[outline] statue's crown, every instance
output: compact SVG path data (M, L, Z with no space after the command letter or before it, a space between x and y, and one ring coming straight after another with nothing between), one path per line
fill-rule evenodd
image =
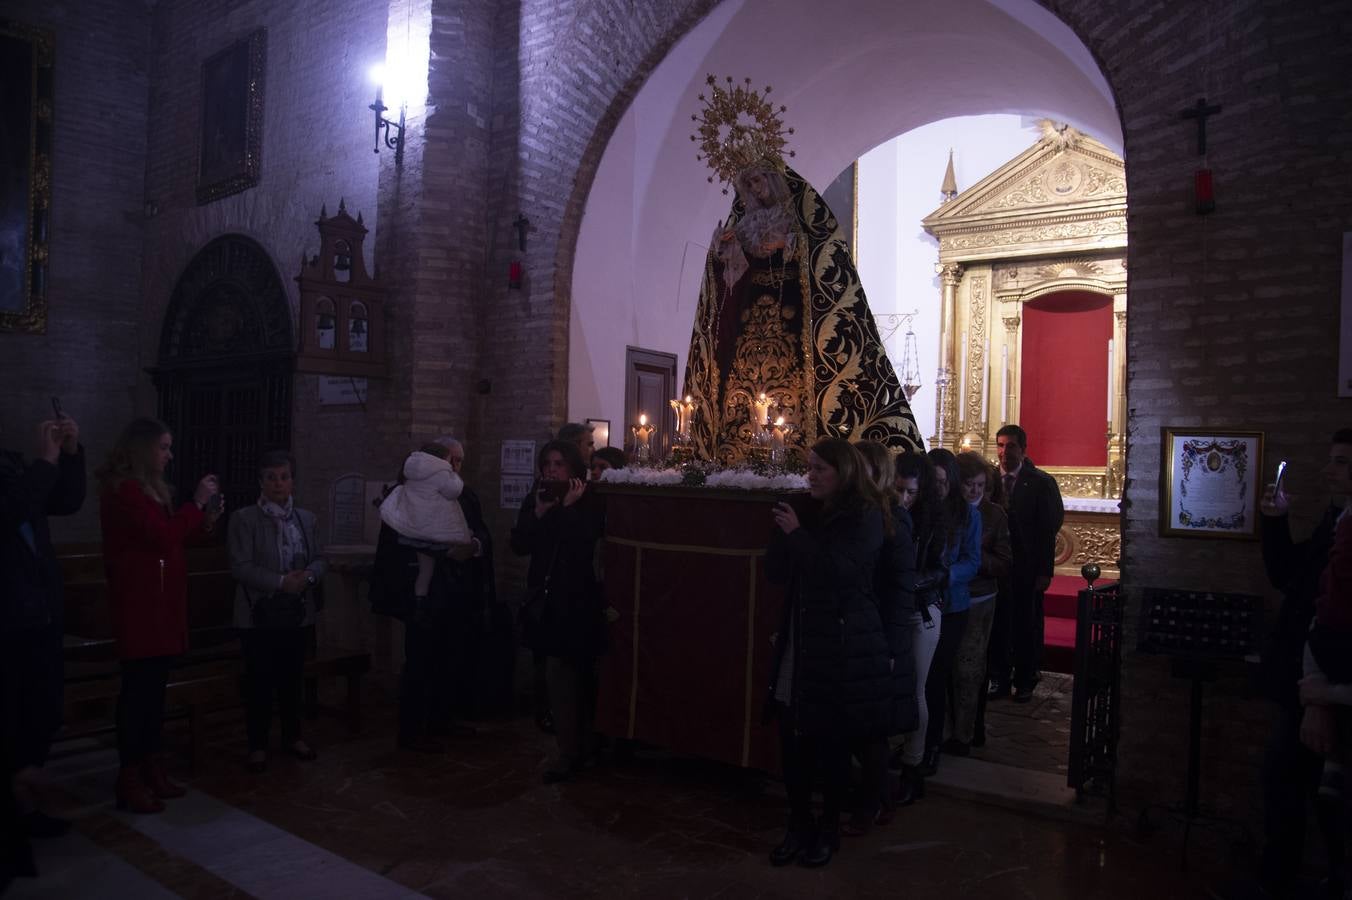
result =
M787 110L782 104L776 109L769 101L770 85L761 92L751 88L751 78L746 78L743 84L735 84L730 76L725 78L726 87L719 84L715 76L711 74L705 79L710 88L708 94L701 93L698 98L705 105L701 114L691 114L698 131L689 137L700 146L699 160L704 162L726 183L732 183L740 172L754 165L771 165L781 168L785 165L782 157L787 138L795 129L784 127L780 114ZM715 181L711 174L707 181ZM787 155L795 156L791 149Z

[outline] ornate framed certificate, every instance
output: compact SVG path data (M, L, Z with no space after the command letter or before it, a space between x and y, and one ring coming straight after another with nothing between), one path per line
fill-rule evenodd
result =
M1175 428L1161 428L1164 458L1161 473L1160 512L1162 537L1189 536L1212 538L1257 539L1264 436L1262 432Z

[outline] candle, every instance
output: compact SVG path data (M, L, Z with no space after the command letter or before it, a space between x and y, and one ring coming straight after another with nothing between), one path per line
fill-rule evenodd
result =
M691 396L687 395L683 401L676 399L669 401L672 408L676 414L676 439L680 442L688 441L690 436L690 430L693 418L694 404Z
M1001 425L1008 424L1008 410L1009 388L1010 373L1009 366L1009 348L1006 344L1002 349L1002 368L1001 391Z
M1114 343L1112 339L1109 339L1107 345L1108 368L1107 391L1107 420L1110 426L1113 420L1114 404L1114 382L1115 378L1114 365Z
M961 363L957 385L959 405L958 420L961 423L966 421L966 407L965 409L968 360L967 331L963 331L960 338L961 346Z
M778 416L775 420L773 425L770 450L771 462L775 464L783 464L787 436L792 429L791 425L787 424L783 416Z
M635 449L638 462L645 463L649 461L651 456L650 438L655 430L654 426L648 423L648 418L644 412L639 415L639 425L630 427L635 439Z
M991 386L991 372L992 368L990 358L990 336L988 332L984 349L984 357L985 367L982 390L981 423L988 423L988 403Z
M764 428L768 423L768 413L771 403L765 392L760 392L758 397L754 402L754 416L752 424L758 429Z

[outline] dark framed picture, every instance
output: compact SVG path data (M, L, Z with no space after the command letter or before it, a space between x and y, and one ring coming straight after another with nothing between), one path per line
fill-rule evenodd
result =
M208 58L202 68L201 120L197 189L197 203L201 205L256 186L260 176L266 58L266 30L261 28Z
M36 333L46 332L52 161L54 33L0 18L0 331Z
M593 432L594 448L610 447L610 421L605 419L599 419L587 418L584 423L593 426Z
M1258 539L1259 507L1263 485L1263 454L1264 436L1263 432L1165 427L1161 434L1164 457L1161 473L1161 535L1168 537L1185 536L1217 538Z

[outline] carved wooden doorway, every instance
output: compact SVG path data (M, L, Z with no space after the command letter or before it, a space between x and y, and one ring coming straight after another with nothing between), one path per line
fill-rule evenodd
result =
M198 478L209 472L219 475L229 510L255 503L258 489L255 465L262 450L289 447L291 427L291 391L294 348L290 307L282 283L266 251L254 241L241 235L227 235L214 239L193 258L176 285L162 328L158 365L152 372L159 392L159 415L175 433L174 458L168 474L180 497L189 497Z

